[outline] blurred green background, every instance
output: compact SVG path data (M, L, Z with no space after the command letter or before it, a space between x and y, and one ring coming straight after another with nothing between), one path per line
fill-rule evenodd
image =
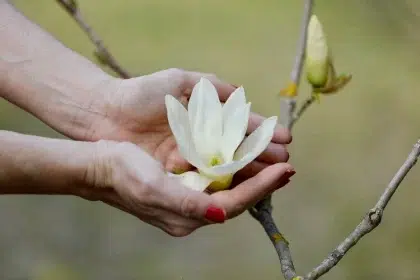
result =
M295 127L290 162L296 167L297 173L288 187L276 193L274 199L275 219L290 242L298 272L306 272L321 261L354 227L376 200L419 136L420 124L420 36L417 30L420 26L420 2L383 0L336 1L318 0L315 10L324 25L339 72L353 73L353 81L338 95L322 98L321 103L312 107ZM276 254L261 228L247 213L221 226L206 227L185 238L176 239L126 214L99 203L94 203L75 198L36 196L0 197L0 278L5 280L30 279L39 280L62 279L66 280L87 279L173 279L196 280L233 279L282 279ZM295 52L303 1L283 0L123 0L79 0L84 15L119 61L133 73L140 75L172 67L215 73L223 79L236 84L243 84L255 110L267 116L278 115L278 90L287 84ZM420 165L408 176L387 209L383 224L356 247L324 279L419 279L420 271ZM28 16L73 49L92 59L93 46L66 13L52 0L15 0L15 4ZM0 99L0 128L44 136L63 137L29 115ZM309 88L303 84L300 97L303 101Z

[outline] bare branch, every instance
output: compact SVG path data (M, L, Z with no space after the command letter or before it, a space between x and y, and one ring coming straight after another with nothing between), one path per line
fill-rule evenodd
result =
M310 97L306 99L297 112L293 117L290 125L290 129L293 128L294 125L301 117L306 111L316 100L315 96L313 95L310 96Z
M80 11L76 0L56 0L67 12L76 22L80 27L87 35L96 48L95 55L101 63L108 66L122 78L130 78L131 76L115 59L104 45L102 41L99 37L93 30L86 22L82 16Z
M302 72L304 61L307 37L307 33L309 22L311 17L314 4L314 0L305 0L304 9L304 15L302 20L302 24L301 28L300 37L297 48L297 54L296 54L294 66L291 73L291 79L295 85L299 85L301 76L302 76Z
M295 61L291 74L291 85L289 85L290 95L287 97L283 97L280 102L280 122L284 124L287 128L291 129L294 123L298 119L294 119L294 113L296 105L295 95L300 82L304 61L307 36L307 31L309 22L312 12L314 0L305 0L304 5L304 12L302 20L302 23ZM296 274L289 245L287 241L276 225L272 216L271 196L270 196L260 202L253 208L249 210L250 214L259 221L272 242L280 260L282 274L286 280L295 278Z
M413 166L415 165L420 155L420 139L419 139L403 164L396 173L383 193L377 202L374 208L370 209L363 219L349 236L341 243L338 246L327 258L322 261L320 265L315 268L305 276L304 280L313 280L317 279L326 273L337 264L352 247L356 245L361 238L376 228L380 223L382 219L383 213L388 203L399 186Z
M304 63L307 35L308 25L311 17L314 4L314 0L305 0L304 5L304 11L303 15L299 41L298 42L294 65L291 72L291 83L289 86L290 93L290 97L283 97L280 102L280 120L284 126L290 129L293 124L293 115L295 110L296 104L296 95L302 74L302 71Z
M260 202L265 204L255 207L259 209L257 210L251 207L250 211L251 215L262 224L264 229L266 233L270 239L278 255L280 261L282 274L284 275L285 279L293 279L296 275L296 274L290 250L288 244L288 242L280 232L275 223L272 216L272 211L271 199L269 198Z

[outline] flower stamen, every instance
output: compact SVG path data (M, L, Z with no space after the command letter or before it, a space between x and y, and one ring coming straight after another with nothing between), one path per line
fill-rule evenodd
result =
M223 164L223 158L220 156L215 156L211 157L211 158L209 162L209 166L213 167L219 165Z

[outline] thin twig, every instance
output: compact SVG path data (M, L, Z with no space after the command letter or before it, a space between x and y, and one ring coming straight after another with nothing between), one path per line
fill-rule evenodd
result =
M305 276L304 280L313 280L317 279L326 273L337 264L350 249L357 244L358 241L364 236L376 228L380 223L382 219L383 213L388 203L399 186L413 166L415 165L420 155L420 141L419 139L405 161L394 176L374 207L370 209L363 219L349 236L341 243L338 246L327 258L322 261L320 265L315 268Z
M308 25L311 17L314 4L314 0L305 0L304 5L304 11L303 15L301 28L300 35L297 47L297 52L295 58L294 65L291 72L291 86L295 92L297 91L299 86L303 68L305 57L305 52L306 46ZM290 129L292 125L293 117L294 112L296 107L296 99L295 95L290 97L282 97L280 104L280 120L283 125Z
M310 97L305 100L297 112L293 117L290 125L290 129L292 129L294 125L302 116L306 111L316 100L315 96L313 95L310 96Z
M249 210L250 214L259 221L272 242L280 261L282 273L285 279L289 280L294 278L296 274L290 249L287 241L276 225L272 215L271 195L260 202L253 208ZM297 52L294 65L291 74L291 78L293 90L297 90L302 72L304 60L307 36L307 31L309 22L312 12L314 0L305 0L304 5L304 12L303 16L299 42L298 41ZM280 104L280 120L287 128L291 129L296 103L295 96L281 98Z
M86 22L83 18L79 9L76 0L56 0L67 12L76 22L79 26L87 35L96 48L95 55L101 63L108 66L122 78L130 78L131 76L116 60L104 45L102 41L99 37L93 30Z
M262 208L257 206L258 210L254 208L250 208L250 214L263 225L263 227L267 235L270 239L278 255L280 262L282 274L284 275L285 279L293 279L296 275L295 269L293 263L290 249L288 245L288 242L280 232L275 223L272 216L272 208L271 204L263 200L261 203L265 202L265 204Z
M302 24L301 28L300 37L297 48L297 54L296 54L294 66L291 73L291 80L297 85L299 85L302 74L302 72L304 61L306 45L307 38L307 34L309 22L311 17L314 4L314 0L305 0L304 7L304 15L302 20Z

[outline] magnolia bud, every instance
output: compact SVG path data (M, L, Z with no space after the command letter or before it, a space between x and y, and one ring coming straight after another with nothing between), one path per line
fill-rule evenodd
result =
M307 78L309 82L313 87L317 88L324 87L328 81L329 63L329 51L325 35L321 24L318 19L316 15L312 15L309 23L308 28L306 51L306 70Z

